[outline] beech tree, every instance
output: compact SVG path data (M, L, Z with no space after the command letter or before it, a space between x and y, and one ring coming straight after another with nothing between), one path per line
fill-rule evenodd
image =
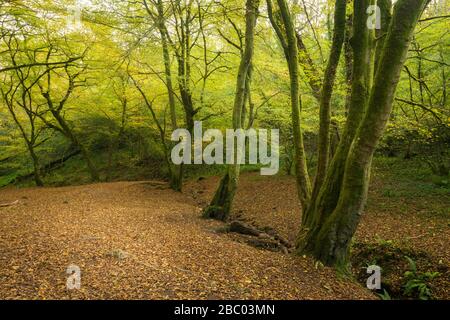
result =
M357 227L366 202L372 158L390 115L396 89L416 24L428 1L424 0L400 0L395 4L392 19L385 35L376 39L383 42L378 52L377 68L374 72L373 85L370 70L373 66L374 61L370 52L372 49L370 31L367 26L367 17L366 10L372 1L353 1L353 35L350 41L353 52L353 64L351 96L347 122L343 136L319 192L304 212L303 224L298 236L297 249L299 253L308 253L328 265L333 265L344 270L348 267L350 243ZM390 1L382 1L385 15L390 13Z
M308 52L300 34L296 32L289 8L286 1L278 1L278 10L274 11L274 7L271 0L267 1L270 21L279 39L287 60L291 79L291 95L294 139L296 139L295 157L297 181L297 186L302 207L307 209L311 196L315 197L323 181L329 160L330 152L331 100L336 74L345 35L346 7L346 0L336 1L335 8L334 27L333 38L329 57L323 80L318 79L317 70ZM304 69L306 75L314 97L318 100L320 107L320 123L318 149L318 162L314 186L312 190L308 171L303 143L303 137L301 129L301 116L297 100L299 96L297 59Z
M301 119L299 83L299 69L298 58L299 54L298 50L296 34L293 19L286 0L277 0L278 10L274 12L274 7L272 1L268 0L267 5L269 18L280 42L288 65L290 80L291 110L292 118L292 124L294 151L294 162L298 194L300 201L303 206L307 204L311 196L312 189L308 171L305 148L303 141L303 135L301 125Z
M243 128L243 112L247 90L249 87L248 82L250 78L249 73L251 69L252 60L254 52L254 42L255 28L258 15L259 0L246 0L246 19L245 42L245 47L242 54L237 76L232 119L233 125L233 129L237 130ZM234 146L234 164L229 166L227 172L222 179L209 206L204 211L203 216L209 218L213 218L221 220L227 220L230 214L238 183L240 171L239 157L242 150L238 150L238 142Z
M170 112L170 121L172 130L176 130L178 127L176 108L176 98L173 83L173 79L171 67L171 62L170 45L174 46L166 26L165 8L162 0L150 1L144 0L143 2L146 10L159 32L162 50L163 59L164 63L165 83L167 90ZM177 191L181 191L182 187L183 171L183 165L174 166L169 162L167 163L170 177L170 184L171 188ZM165 141L163 143L165 149L167 149ZM185 88L182 84L179 88ZM158 125L158 129L162 127ZM189 108L185 110L190 110ZM165 139L164 134L163 139Z

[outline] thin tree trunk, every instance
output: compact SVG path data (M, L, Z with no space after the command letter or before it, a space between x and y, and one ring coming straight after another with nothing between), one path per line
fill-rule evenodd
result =
M244 101L242 110L241 123L244 128L247 117L247 112L249 121L248 122L250 125L250 121L253 117L253 112L251 91L251 84L253 72L253 67L252 63L249 67L246 82L245 92L244 97ZM249 129L252 126L248 126ZM248 107L248 113L247 110L247 105Z
M166 85L168 93L170 112L172 129L176 130L177 126L176 109L175 99L172 82L172 78L170 58L169 48L167 38L167 31L164 20L164 9L163 5L162 0L158 0L157 10L158 12L158 28L160 33L163 53L164 65L165 71Z
M246 0L246 20L245 45L244 54L242 55L237 78L236 89L233 112L233 127L235 130L242 129L242 113L245 100L246 84L249 78L248 75L252 61L254 50L254 38L256 22L258 14L259 0ZM204 217L218 219L223 221L227 220L230 214L235 194L237 189L240 170L240 166L239 161L241 152L245 152L245 150L238 150L238 143L236 143L234 153L234 164L228 166L228 171L222 179L211 203L209 207L204 210Z
M301 126L301 115L299 89L299 68L298 63L299 55L297 39L291 14L286 0L277 0L283 27L274 15L272 0L267 0L269 18L274 29L281 43L287 61L290 77L291 104L292 114L292 124L294 141L296 182L299 199L304 210L309 204L311 193L311 184L308 172L306 157L306 153L304 148L303 137Z
M347 0L337 0L335 5L334 24L333 38L331 50L325 74L320 96L320 119L318 155L318 162L312 197L316 197L325 178L327 168L328 168L330 152L330 144L331 108L330 103L340 57L345 37L346 15Z
M310 55L304 43L301 35L297 32L296 34L298 51L298 57L299 63L303 69L307 79L313 95L320 104L321 97L320 99L321 93L320 94L322 83L321 85L321 80L319 76L319 72Z
M379 64L379 60L381 59L381 55L383 50L385 39L386 39L391 20L392 16L391 17L392 0L377 0L377 5L380 9L381 19L381 29L376 31L375 59L375 64L374 69L376 74Z
M346 115L348 115L349 108L351 100L352 78L353 78L352 74L353 70L353 54L350 41L352 37L353 29L353 14L351 14L347 17L346 26L346 35L344 43L344 48L345 70L345 76L347 88L346 92L345 111Z
M172 130L176 130L178 127L177 123L176 108L174 92L173 93L172 77L170 65L170 59L169 50L165 33L161 30L162 45L163 49L163 54L165 69L166 81L166 85L168 93L169 100L170 114ZM183 164L178 165L174 165L170 171L170 185L171 189L181 192L182 188L183 174ZM161 4L161 9L158 8L158 11L163 9ZM163 15L163 11L158 14ZM171 166L170 162L168 166Z
M41 175L41 169L38 157L37 156L32 145L27 143L27 146L31 157L33 162L34 176L35 182L38 187L40 187L44 186L44 184Z
M160 34L161 38L162 49L164 65L166 85L168 96L170 112L170 117L172 130L178 129L176 110L175 96L173 86L172 75L169 46L169 37L167 28L165 23L164 10L164 5L162 0L158 0L156 3L156 8L157 14L154 14L148 5L147 1L143 1L147 11L156 24ZM172 165L170 161L167 162L169 174L169 184L172 190L181 192L182 188L183 172L183 165ZM165 137L161 137L164 139L163 144L165 144ZM190 124L187 126L193 126L190 120ZM168 152L166 149L166 159Z

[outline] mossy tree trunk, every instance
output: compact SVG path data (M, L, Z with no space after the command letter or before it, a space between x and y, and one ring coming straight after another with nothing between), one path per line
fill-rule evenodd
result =
M174 15L180 14L175 21L177 44L173 41L168 32L165 33L166 37L174 52L177 60L177 78L180 97L184 111L186 127L192 135L194 127L194 119L199 110L195 108L191 88L191 51L195 43L196 37L192 35L191 22L195 17L197 13L193 12L194 1L173 1L171 5Z
M337 0L335 5L334 24L333 38L330 55L328 61L327 67L325 71L323 83L320 96L320 121L318 148L318 162L312 195L313 199L317 195L324 180L329 163L331 138L330 130L331 124L331 99L338 66L345 37L347 0Z
M292 122L295 157L294 163L295 167L297 191L302 207L306 208L309 203L311 195L311 185L308 170L301 126L300 98L299 89L299 67L298 63L299 55L297 38L292 17L286 0L277 0L278 10L275 10L274 6L271 0L267 0L269 18L283 49L288 66L290 78L290 90L291 100Z
M234 130L242 129L243 125L243 119L242 115L246 96L247 82L250 79L249 74L251 67L253 57L255 28L258 14L259 0L246 0L246 20L245 43L244 53L242 55L237 77L235 98L234 103L232 120ZM225 221L230 215L235 194L237 189L240 170L240 166L239 161L241 152L246 152L238 149L239 144L236 142L234 152L234 164L229 165L227 172L221 180L218 188L209 206L204 210L203 217L217 219Z
M350 107L347 128L341 143L315 205L310 214L311 219L299 235L298 251L309 253L327 265L333 265L339 268L347 269L350 243L360 219L366 201L372 158L390 115L395 92L404 63L415 26L428 0L398 0L395 6L393 17L379 58L379 62L372 88L368 100L367 109L362 118L358 121L362 114L361 110L355 111L356 103L359 99L364 107L366 99L364 89L371 83L367 81L368 71L361 63L360 58L370 59L369 48L365 39L362 48L357 46L358 39L365 38L364 33L365 13L366 5L365 1L354 1L354 35L352 43L355 58L353 72L352 102Z
M366 10L369 4L369 0L354 1L352 25L352 37L348 40L352 50L353 63L352 61L351 84L351 92L348 107L347 121L339 144L325 176L324 180L320 188L312 199L309 207L303 211L302 220L302 226L298 236L298 243L299 251L302 251L304 246L310 246L309 242L307 238L315 234L316 228L321 225L322 221L334 210L338 200L343 177L346 159L352 142L365 111L368 96L366 67L369 62L368 45L368 32L367 25Z
M385 39L386 39L391 20L392 16L391 15L392 4L392 0L377 0L377 5L380 9L381 19L381 29L377 29L376 32L375 55L374 60L375 58L374 67L375 73L377 71L383 50Z

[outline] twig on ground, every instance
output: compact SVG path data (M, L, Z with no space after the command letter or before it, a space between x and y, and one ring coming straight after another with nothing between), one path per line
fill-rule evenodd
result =
M4 204L0 204L0 208L13 206L19 204L19 200L16 200L16 201L9 203Z

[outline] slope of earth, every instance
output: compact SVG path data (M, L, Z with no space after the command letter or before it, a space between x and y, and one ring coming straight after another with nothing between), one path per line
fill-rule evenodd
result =
M226 234L216 232L221 223L200 219L201 207L191 198L192 193L180 194L167 190L165 184L154 182L121 182L74 187L54 188L0 189L0 204L15 203L7 207L0 207L0 299L350 299L369 299L375 296L356 283L339 279L331 269L316 266L310 259L260 250L234 240ZM77 290L66 290L67 268L71 265L77 265L81 271L81 288ZM281 230L291 234L297 219L293 211L289 213L287 203L276 207L286 213L286 217L278 221ZM261 195L244 205L252 206L264 196L272 198L273 203L283 203L290 195L273 182L273 193ZM278 217L271 215L266 201L258 210L258 215L268 211L267 223ZM256 193L252 190L243 183L243 192ZM254 183L250 175L247 184Z

